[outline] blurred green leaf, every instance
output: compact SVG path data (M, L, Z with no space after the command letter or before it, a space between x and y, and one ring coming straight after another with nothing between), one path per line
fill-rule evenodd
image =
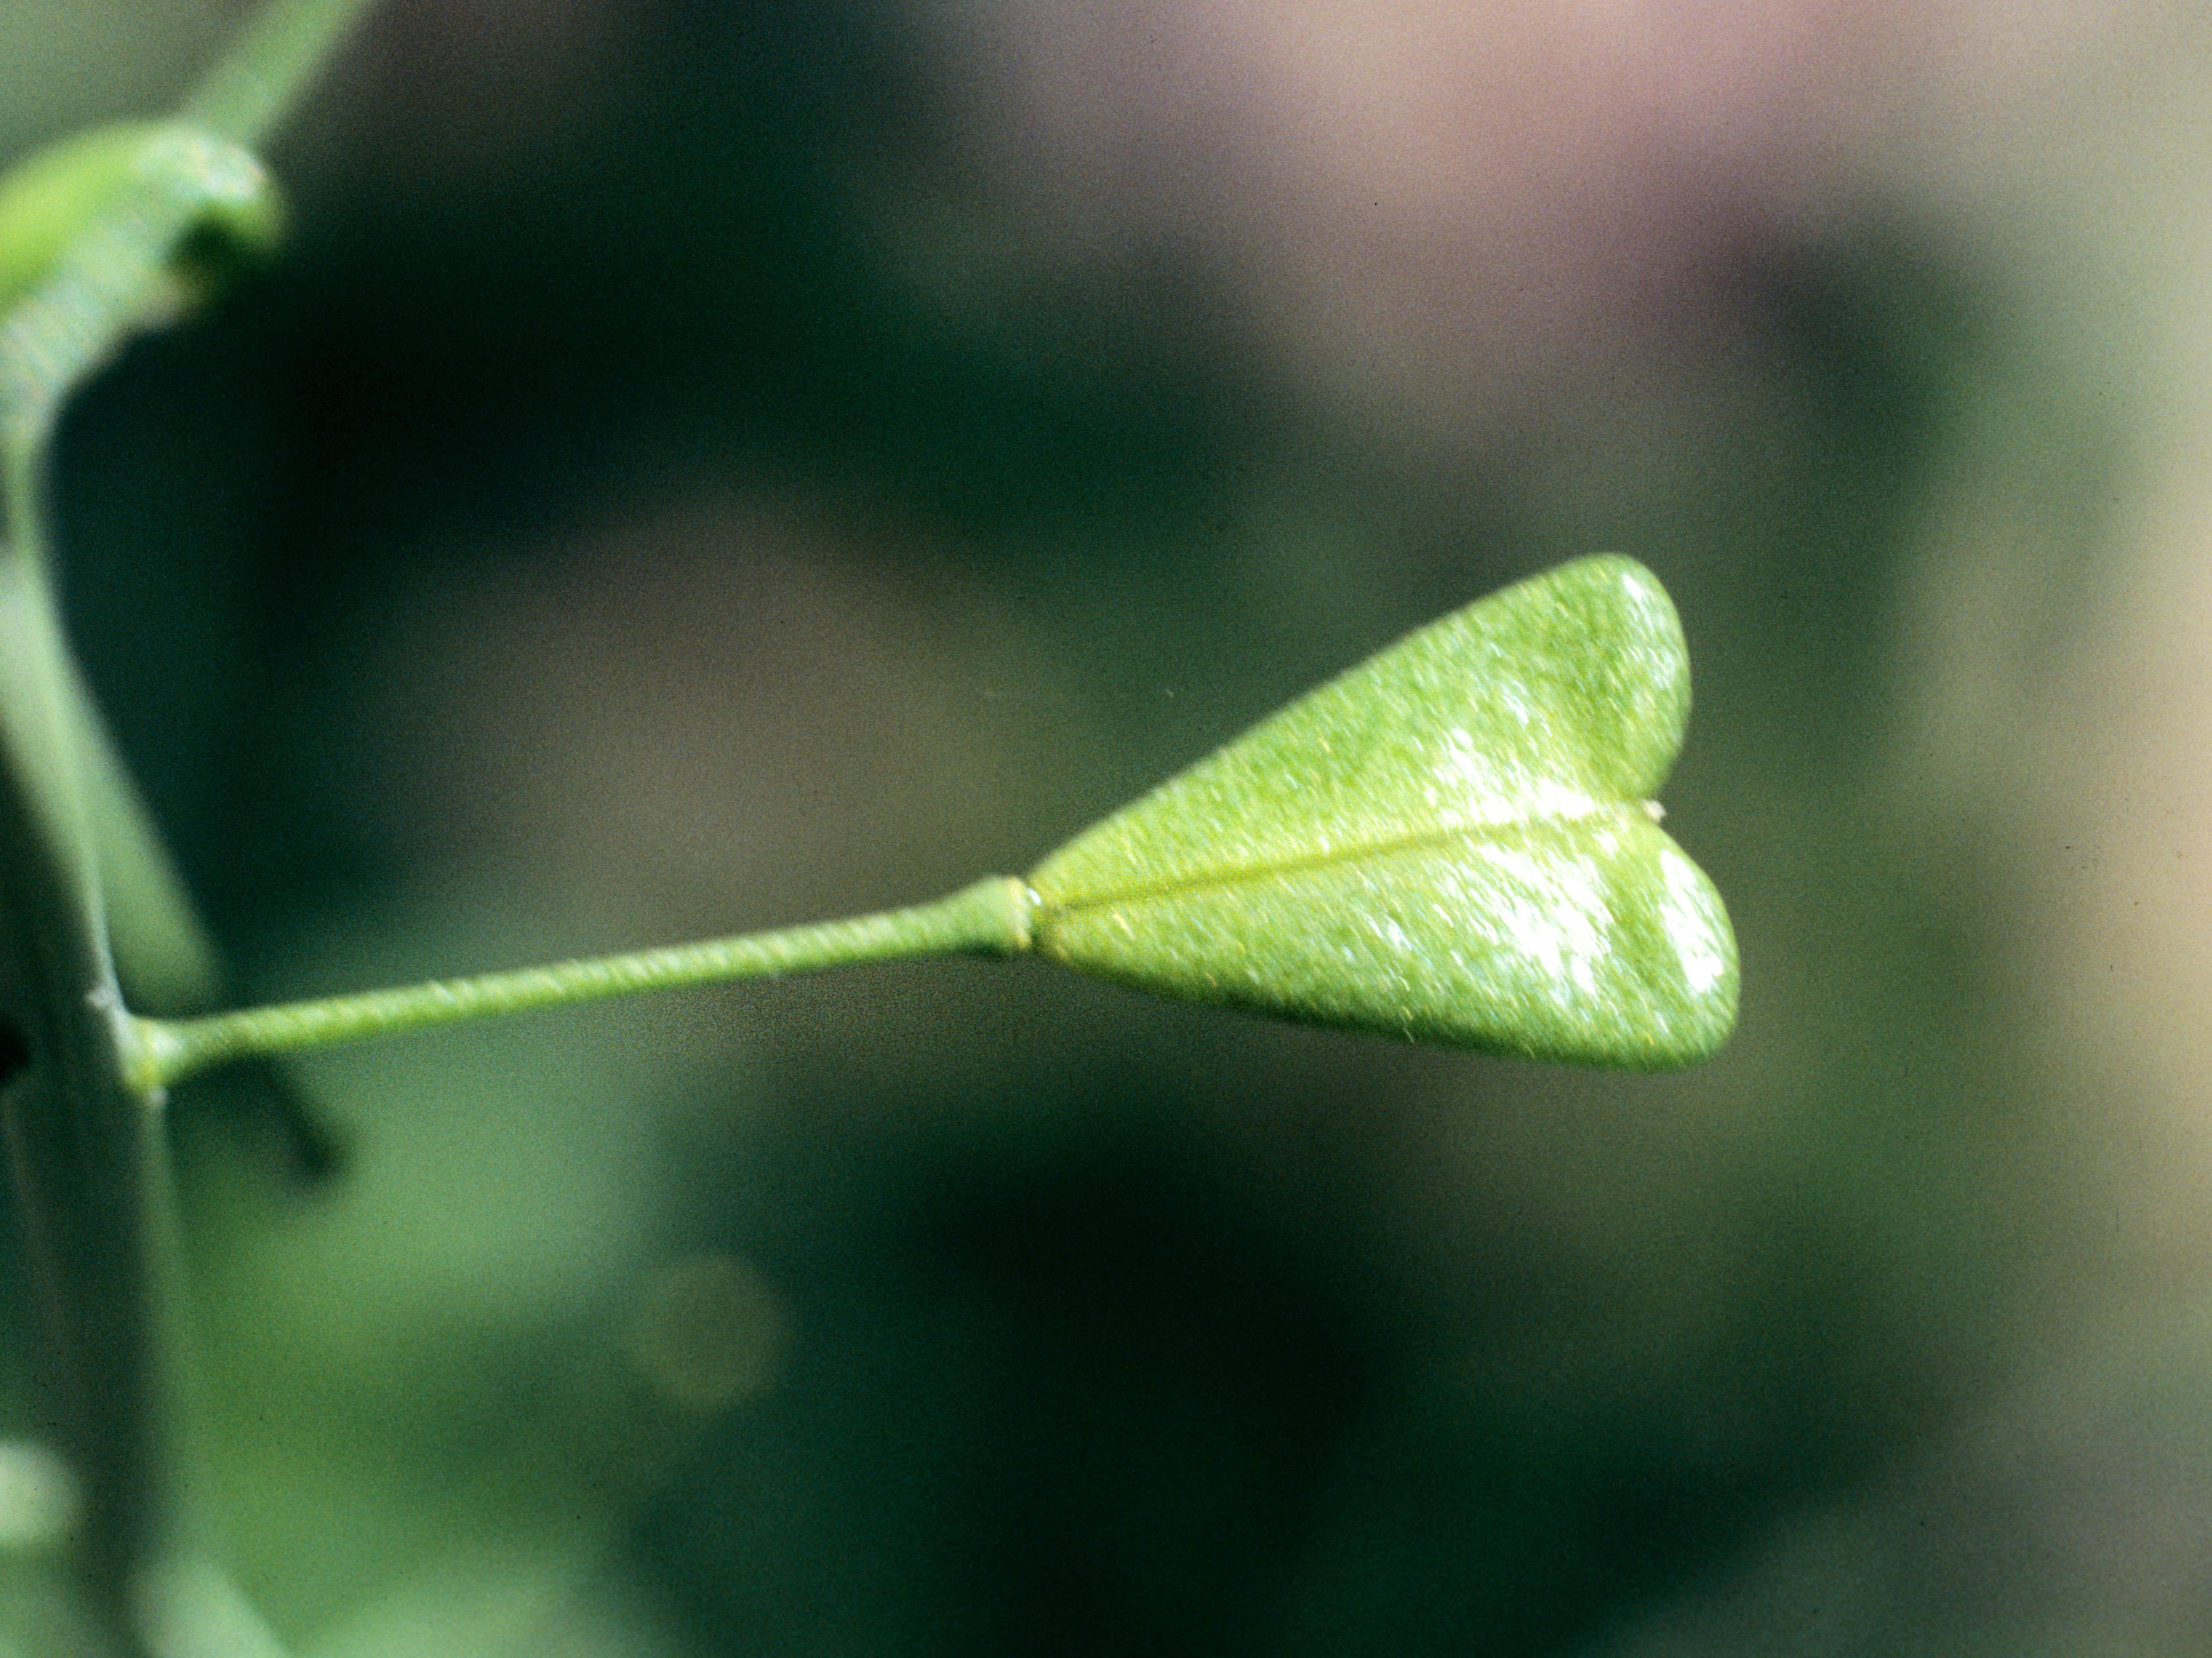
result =
M211 297L237 269L265 262L282 236L283 216L280 198L267 172L245 151L179 122L149 121L115 124L70 137L39 151L0 180L0 313L23 299L54 269L64 250L132 183L167 169L190 174L198 196L197 225L176 252L171 268L172 287L160 296L160 305L171 310L188 308Z
M1687 652L1674 609L1655 576L1632 559L1580 560L1504 590L1430 625L1300 700L1050 856L1035 872L1037 948L1084 970L1156 991L1325 1023L1547 1059L1641 1069L1686 1065L1710 1055L1733 1028L1739 987L1735 945L1722 900L1705 875L1658 826L1654 797L1680 747L1689 708Z

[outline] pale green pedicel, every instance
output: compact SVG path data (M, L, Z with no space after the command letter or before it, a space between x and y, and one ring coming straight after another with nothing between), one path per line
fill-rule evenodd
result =
M1724 909L1710 881L1657 826L1654 799L1682 742L1690 704L1686 650L1675 611L1655 577L1633 560L1609 556L1576 562L1499 592L1419 631L1280 712L1051 856L1035 873L1036 948L1084 969L1153 990L1327 1023L1540 1058L1650 1070L1684 1065L1710 1055L1732 1029L1737 1005L1736 948Z
M1019 883L994 876L933 903L872 915L658 949L176 1021L132 1019L127 1069L135 1085L148 1093L213 1064L250 1055L295 1051L441 1024L660 990L798 973L870 961L962 954L1008 954L1025 947L1029 936L1024 896Z
M175 1021L133 1020L130 1070L145 1093L223 1060L658 988L764 977L903 956L1038 951L1078 968L1155 991L1322 1023L1546 1059L1647 1070L1686 1065L1711 1053L1734 1025L1738 982L1735 943L1721 900L1704 875L1656 826L1656 793L1680 747L1688 713L1687 655L1672 606L1651 574L1625 558L1572 564L1493 595L1423 630L1314 692L1059 850L1025 881L993 876L939 902L876 916L659 950Z

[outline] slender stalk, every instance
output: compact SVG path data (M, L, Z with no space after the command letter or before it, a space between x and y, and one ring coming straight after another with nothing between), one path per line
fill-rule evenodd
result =
M148 1095L214 1065L248 1057L290 1052L476 1019L632 995L656 990L781 976L866 962L963 954L1011 954L1030 948L1032 899L1023 881L992 876L933 903L853 918L667 948L374 991L245 1009L190 1020L131 1019L126 1070L131 1084Z

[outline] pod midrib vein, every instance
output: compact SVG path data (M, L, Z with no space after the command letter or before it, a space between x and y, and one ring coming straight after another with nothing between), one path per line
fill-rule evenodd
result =
M1658 822L1664 812L1656 799L1595 801L1579 811L1535 813L1516 817L1474 819L1385 838L1331 846L1328 850L1259 863L1239 864L1179 879L1132 884L1072 899L1054 900L1034 894L1036 922L1041 931L1059 919L1123 905L1143 903L1312 872L1335 865L1440 846L1454 840L1559 824L1582 822L1605 815L1631 816L1638 810L1651 822Z

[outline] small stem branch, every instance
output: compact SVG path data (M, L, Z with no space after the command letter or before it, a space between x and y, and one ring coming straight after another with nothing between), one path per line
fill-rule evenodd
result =
M10 490L26 505L36 502L35 483L63 405L70 395L157 314L163 276L179 247L215 200L259 177L259 163L246 149L204 130L177 125L147 143L125 185L67 247L52 271L0 321L0 436ZM9 528L20 549L43 544L35 522L15 521Z
M858 917L647 951L176 1021L132 1019L127 1068L132 1084L147 1095L211 1066L244 1058L294 1051L469 1020L633 995L650 991L780 976L873 961L963 954L1011 954L1030 948L1032 899L1023 881L992 876L934 903Z
M54 272L0 324L0 446L11 497L25 498L64 399L148 321L148 302L163 269L210 204L258 174L258 163L249 152L290 109L373 0L273 0L190 99L177 126L149 149L131 181L70 245ZM9 527L20 548L39 539L18 521Z
M246 146L258 146L292 109L374 0L279 0L259 14L229 53L191 97L180 113L183 119L229 141Z

